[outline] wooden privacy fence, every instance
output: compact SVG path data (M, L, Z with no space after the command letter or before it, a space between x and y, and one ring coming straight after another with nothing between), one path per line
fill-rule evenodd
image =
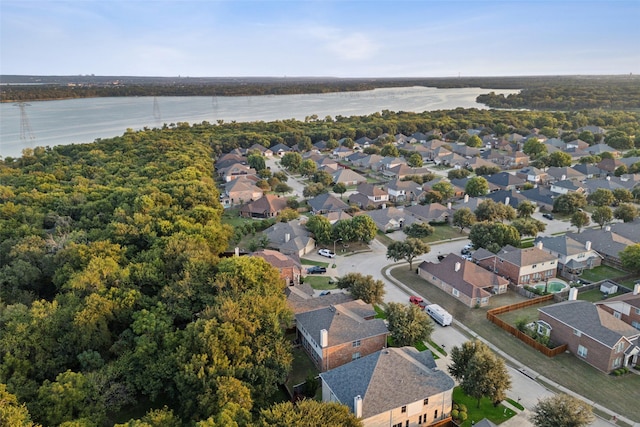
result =
M526 301L510 305L500 307L487 311L487 319L502 329L508 332L530 346L534 348L549 357L553 357L567 350L566 344L550 349L519 330L515 327L496 317L501 314L517 310L551 300L554 298L553 294L549 294L541 297L536 298Z

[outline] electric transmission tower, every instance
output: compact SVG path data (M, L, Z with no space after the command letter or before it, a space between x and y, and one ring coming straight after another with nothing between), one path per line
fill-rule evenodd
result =
M154 96L153 105L153 114L154 118L158 121L161 121L161 114L159 104L156 96Z
M19 102L14 104L14 106L18 106L20 109L20 117L21 121L20 130L20 139L23 141L29 140L33 140L36 138L33 134L28 116L26 111L26 107L32 105L24 102Z

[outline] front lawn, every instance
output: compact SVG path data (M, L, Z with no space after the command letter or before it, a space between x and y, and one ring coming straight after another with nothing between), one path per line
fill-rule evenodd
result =
M454 388L453 395L453 401L459 405L466 405L468 418L460 425L464 427L470 426L486 418L496 424L500 424L517 414L512 410L500 404L494 407L493 402L488 398L481 398L479 408L477 399L465 395L460 386Z
M433 225L434 230L433 234L423 239L425 242L429 243L437 241L448 240L459 238L467 238L467 232L460 233L459 228L455 228L449 225L442 224L444 225Z
M329 263L325 262L312 260L303 258L301 258L300 261L302 265L311 265L325 267L325 268L329 266Z
M337 289L335 282L335 280L330 277L326 276L318 275L307 275L304 279L304 283L309 284L313 289L318 290L328 290Z
M627 275L628 273L614 268L606 265L601 265L590 270L584 270L580 277L591 282L595 282L607 279L615 279L615 278Z

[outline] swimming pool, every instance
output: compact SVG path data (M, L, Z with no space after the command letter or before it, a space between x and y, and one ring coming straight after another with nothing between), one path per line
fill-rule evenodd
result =
M549 280L547 287L547 291L551 293L555 293L560 292L565 289L569 287L569 285L563 282L556 280L551 280L550 282ZM545 290L545 283L539 283L534 286L534 287L543 291Z

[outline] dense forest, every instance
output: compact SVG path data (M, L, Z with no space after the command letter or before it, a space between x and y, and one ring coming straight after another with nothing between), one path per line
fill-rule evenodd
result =
M480 128L501 134L515 132L528 133L532 127L571 130L590 124L632 135L640 134L640 113L587 111L569 113L461 109L420 114L383 112L367 116L243 123L170 124L160 128L126 132L120 137L90 143L25 150L22 157L0 159L0 399L15 409L9 425L30 425L29 418L44 425L100 426L131 421L130 426L161 426L305 425L311 412L322 419L324 410L348 418L336 405L321 405L301 416L292 405L277 404L276 392L290 371L291 355L283 330L291 320L277 271L259 259L219 257L227 248L233 230L221 224L221 208L213 172L214 158L234 148L282 143L307 147L320 139L356 138L439 129L444 132Z
M1 76L0 80L6 84L0 86L0 102L97 97L151 96L244 96L316 93L371 90L375 88L419 86L446 88L477 87L489 89L521 89L522 93L506 96L491 93L479 96L478 102L497 108L514 108L572 110L590 108L619 109L640 109L640 76L557 76L417 78L371 78L367 79L303 78L188 78L77 76Z

